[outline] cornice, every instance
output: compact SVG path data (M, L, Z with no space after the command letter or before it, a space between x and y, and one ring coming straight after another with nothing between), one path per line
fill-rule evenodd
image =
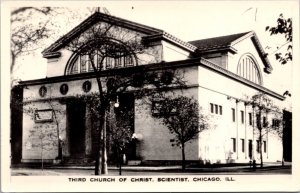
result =
M139 72L152 71L168 69L175 69L188 67L195 66L202 66L217 72L224 76L239 82L243 84L268 94L280 100L284 100L285 97L273 91L239 76L236 74L229 71L210 61L203 58L195 58L193 59L183 60L179 61L155 63L146 65L123 68L113 69L101 71L97 76L104 77L115 75L128 75ZM91 73L86 73L69 75L54 77L47 78L34 80L24 81L20 82L20 86L38 85L42 84L62 82L94 78L96 77L96 73L90 72Z
M162 32L162 33L151 35L143 37L144 40L147 41L152 41L163 40L161 39L168 41L185 49L191 52L195 52L197 48L197 47L187 42L183 41L176 37L166 32Z

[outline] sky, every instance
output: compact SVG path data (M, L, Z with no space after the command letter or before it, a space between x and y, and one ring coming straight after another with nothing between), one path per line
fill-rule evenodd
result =
M161 29L185 41L189 41L255 30L261 43L264 48L269 47L271 48L264 50L268 53L272 53L276 48L285 42L284 38L276 36L271 36L264 30L267 25L276 26L276 20L281 12L286 17L292 17L296 12L298 7L295 5L295 1L121 1L94 1L87 3L83 6L81 0L71 4L66 1L61 1L60 6L68 5L68 9L73 10L74 15L70 15L66 12L57 17L51 19L57 26L61 26L57 32L45 42L45 46L49 45L55 41L58 37L66 33L90 15L89 10L84 6L95 7L105 7L109 12L112 15L136 22L153 27ZM46 60L41 57L40 51L22 58L17 62L21 64L14 72L13 77L23 80L42 78L46 77ZM292 76L291 75L293 64L281 65L274 59L275 55L270 55L269 58L273 67L274 83L276 86L275 90L280 93L291 87ZM57 6L57 2L50 2L47 5ZM45 1L40 6L45 6ZM40 5L36 1L35 5ZM33 67L36 70L32 71Z

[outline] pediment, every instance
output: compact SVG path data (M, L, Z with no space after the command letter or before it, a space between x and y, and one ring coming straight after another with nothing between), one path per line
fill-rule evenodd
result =
M249 43L247 48L255 48L251 50L256 53L258 54L257 60L260 60L263 64L263 71L267 73L271 73L272 69L272 67L267 57L267 55L264 51L258 38L255 32L253 31L249 31L251 32L246 32L242 33L223 36L205 39L196 40L194 41L190 41L189 43L197 47L197 55L202 56L210 56L219 54L228 53L233 55L233 57L238 57L238 55L244 52L249 52L249 50L244 50L246 51L241 50L240 45L248 41L248 44ZM229 64L227 65L233 65L231 64L227 63ZM225 65L220 65L223 66Z
M133 22L123 19L109 15L98 12L95 12L94 14L89 17L80 24L74 28L69 32L60 38L42 52L43 56L47 58L48 58L48 56L56 55L54 56L60 55L56 53L56 52L71 41L80 34L87 30L89 28L93 25L100 22L104 22L118 26L124 28L138 32L139 32L146 35L153 35L158 34L163 32L162 30L154 28L144 25Z
M92 26L97 24L101 22L107 23L115 26L142 34L144 42L150 42L163 40L171 43L176 46L184 49L193 53L196 49L196 47L175 37L172 35L162 30L144 25L113 16L105 14L98 12L96 12L93 14L76 27L56 41L42 52L44 58L54 58L60 56L59 50L66 45L71 42L71 41L82 33L83 33Z

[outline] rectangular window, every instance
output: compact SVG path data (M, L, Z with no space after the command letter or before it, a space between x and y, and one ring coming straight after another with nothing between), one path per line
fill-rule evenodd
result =
M235 109L234 108L230 109L232 110L232 121L235 122Z
M261 126L261 119L259 115L260 114L256 114L256 125L259 129Z
M264 115L263 120L263 127L266 127L267 125L267 119Z
M249 158L252 158L252 150L253 146L252 148L253 144L252 146L252 140L248 140L248 152Z
M241 113L241 123L244 124L244 111L240 111Z
M153 101L152 104L152 115L155 116L160 114L161 112L161 104L162 106L161 101Z
M211 102L210 105L211 113L214 113L214 106Z
M249 125L252 125L252 113L248 113L249 117Z
M217 114L222 115L222 106L220 105L215 104L211 103L210 104L210 112L213 113Z
M279 127L280 125L280 120L276 119L272 119L272 127L275 128Z
M258 154L260 151L260 144L259 140L256 140L256 150Z
M47 122L52 122L53 120L53 110L51 109L42 109L38 110L35 110L34 113L34 120L36 123Z
M218 114L218 105L215 104L215 113Z
M266 141L263 141L263 148L265 154L267 150L266 144Z
M236 152L236 139L235 138L231 138L232 140L232 151L235 152Z
M243 153L245 150L245 140L243 139L241 139L241 149Z

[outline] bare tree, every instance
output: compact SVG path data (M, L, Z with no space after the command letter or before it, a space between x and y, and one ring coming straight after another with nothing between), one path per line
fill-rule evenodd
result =
M133 90L136 96L144 96L153 92L153 88L157 91L172 83L178 86L183 86L185 82L173 75L171 81L163 81L157 80L158 72L150 71L145 70L145 66L138 66L141 60L137 55L146 54L151 55L151 53L146 51L147 47L143 42L141 36L121 27L119 23L112 21L109 23L98 23L88 29L72 41L67 48L80 56L84 55L88 57L89 68L93 70L97 82L99 103L96 110L99 117L99 139L101 142L100 148L97 154L96 159L95 175L106 174L108 173L107 166L107 141L106 126L107 114L111 105L111 101L114 101L119 94ZM125 70L121 72L116 70L108 75L102 75L102 71L122 67L129 67L134 66L136 67L130 70ZM153 85L152 89L145 89L144 85ZM113 61L114 66L113 67L109 61ZM104 138L101 140L101 135Z
M11 64L10 69L12 73L16 63L16 58L22 54L30 52L38 48L41 40L48 37L50 32L48 28L50 23L49 22L50 17L47 16L53 12L53 8L49 7L19 7L12 10L11 15ZM32 19L35 18L35 20Z
M23 113L30 117L30 118L34 123L33 129L29 133L29 138L33 139L37 136L40 140L40 143L32 143L32 148L40 148L41 152L42 168L43 170L44 159L44 155L45 151L52 151L57 147L57 155L56 159L61 161L62 157L61 150L62 152L61 146L60 148L61 143L60 134L61 131L60 124L65 114L64 110L60 109L60 105L59 101L56 101L52 99L48 99L43 103L45 103L45 107L41 109L36 107L36 105L32 102L22 102L21 104L17 103L13 104L14 105L23 106ZM52 128L55 128L56 132L53 132Z
M153 102L159 102L156 106L158 109L157 118L161 118L163 123L167 126L171 134L174 134L174 137L172 145L173 146L175 145L180 147L182 152L182 170L185 170L186 165L185 162L186 158L185 157L185 144L190 141L197 138L199 133L209 128L208 121L207 117L201 112L201 108L199 107L198 102L191 98L180 96L181 97L173 98L165 97L158 101L154 100Z

